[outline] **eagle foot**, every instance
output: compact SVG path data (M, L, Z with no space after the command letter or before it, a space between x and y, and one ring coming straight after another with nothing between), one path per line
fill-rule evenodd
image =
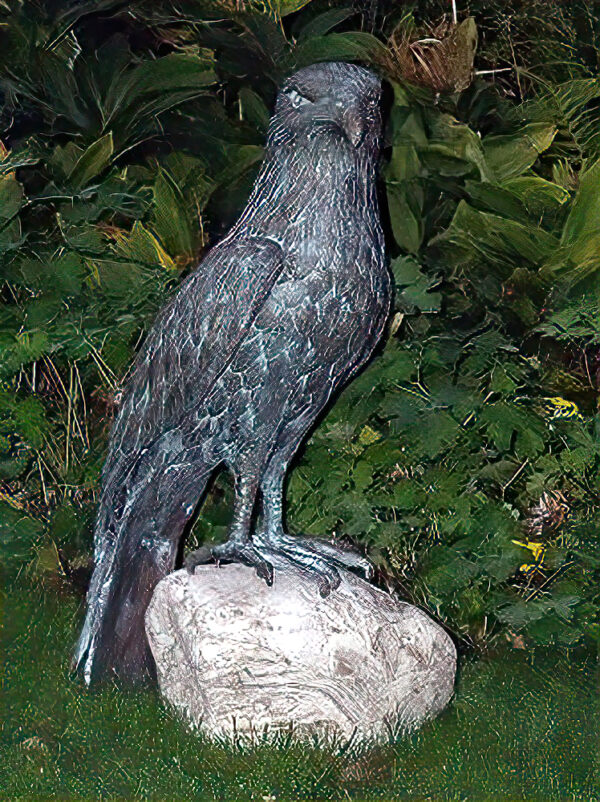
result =
M264 580L270 587L273 583L273 567L258 551L250 542L242 543L234 541L229 541L212 547L203 547L188 554L184 561L188 573L194 574L196 566L213 562L219 563L241 563L255 568L258 576Z
M350 550L324 540L290 535L283 533L273 535L264 534L255 536L254 540L260 552L268 557L275 556L286 559L297 565L309 574L316 574L320 595L325 598L340 585L341 579L338 568L360 569L368 579L373 575L373 568L370 562L356 551Z
M295 537L291 537L292 541L296 542L314 551L335 564L343 568L347 568L361 571L364 575L366 579L372 579L374 572L373 566L368 559L352 548L346 548L333 542L317 538Z

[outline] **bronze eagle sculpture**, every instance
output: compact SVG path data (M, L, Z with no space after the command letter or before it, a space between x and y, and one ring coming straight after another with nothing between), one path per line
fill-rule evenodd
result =
M181 536L216 468L225 465L235 479L235 505L227 542L192 553L186 561L189 571L202 561L238 561L254 567L269 585L274 581L272 560L284 565L290 562L317 575L321 594L326 595L339 585L339 565L370 571L367 559L327 541L288 535L283 524L283 488L288 466L299 446L329 400L369 358L382 333L389 312L391 291L378 208L376 181L380 133L380 81L372 72L351 63L331 62L303 68L288 78L280 90L268 131L264 160L244 211L224 239L214 246L158 315L139 354L111 434L95 531L95 567L88 593L86 615L74 661L87 682L109 672L134 681L152 673L152 661L144 630L144 614L156 583L174 569Z

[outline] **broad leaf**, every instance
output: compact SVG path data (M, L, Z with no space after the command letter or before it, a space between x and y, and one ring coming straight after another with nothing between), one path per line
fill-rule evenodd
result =
M280 17L284 17L290 14L295 13L311 2L313 0L269 0L276 9L277 13Z
M312 37L322 36L326 34L336 26L356 13L355 9L351 7L334 8L324 12L316 16L303 26L298 36L299 43Z
M473 209L465 202L461 200L454 217L446 232L437 239L438 242L447 242L457 246L470 257L472 262L483 260L505 264L507 258L518 261L522 259L533 265L539 265L560 245L555 237L539 228Z
M240 114L259 130L262 133L266 132L270 119L270 114L268 109L261 97L258 94L247 87L243 87L238 94L240 105Z
M525 207L533 214L538 216L545 211L554 210L568 202L570 198L570 194L564 187L535 175L527 175L507 180L503 183L503 187L521 200Z
M570 247L573 261L580 263L585 262L589 259L600 260L600 160L585 169L580 178L579 188L562 233L561 244Z
M81 188L86 186L91 180L95 178L109 165L114 152L113 137L111 131L89 146L76 162L71 171L69 177L75 188Z
M174 258L181 257L188 260L194 252L194 235L190 215L194 211L186 201L176 183L165 170L161 170L154 184L153 191L153 201L152 226L167 252Z
M526 126L514 134L498 136L487 136L483 141L483 148L487 165L495 176L500 181L518 176L523 173L536 162L540 154L549 148L558 130L554 124L540 123L533 123Z
M420 188L413 183L404 182L387 185L387 195L390 220L395 241L402 248L411 253L417 253L423 240L423 227L421 215L422 194Z
M0 223L7 220L15 215L21 206L23 199L23 189L20 183L11 175L0 176Z
M323 36L313 37L298 44L294 52L295 60L298 66L308 65L315 62L324 61L362 60L371 62L385 54L385 48L381 41L371 34L364 32L353 32L349 33L334 33Z

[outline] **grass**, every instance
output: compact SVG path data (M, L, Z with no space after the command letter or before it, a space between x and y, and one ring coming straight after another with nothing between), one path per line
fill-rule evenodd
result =
M389 800L600 800L596 759L598 748L597 662L589 652L529 651L507 648L486 659L462 658L455 699L442 716L401 741L363 752L334 752L317 746L264 743L251 749L212 743L195 735L166 708L152 691L127 692L112 686L90 692L69 676L68 666L82 611L72 598L45 592L22 580L4 593L3 706L0 763L0 798L10 800L76 799L229 800Z

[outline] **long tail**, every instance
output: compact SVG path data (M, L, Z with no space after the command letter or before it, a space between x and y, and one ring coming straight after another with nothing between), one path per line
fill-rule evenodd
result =
M81 672L87 684L109 673L130 682L139 682L154 676L154 666L145 634L144 615L156 584L174 569L180 537L191 514L204 490L211 471L203 466L196 467L192 474L181 478L163 472L147 483L117 522L112 507L113 493L103 493L97 524L98 531L95 567L88 592L86 616L74 658L74 668Z

